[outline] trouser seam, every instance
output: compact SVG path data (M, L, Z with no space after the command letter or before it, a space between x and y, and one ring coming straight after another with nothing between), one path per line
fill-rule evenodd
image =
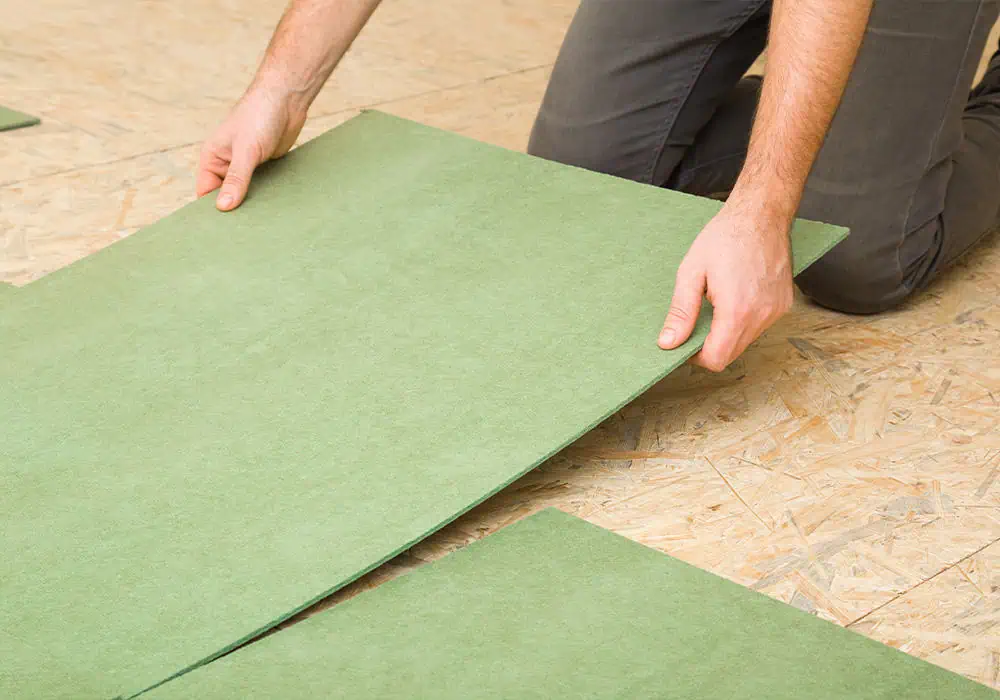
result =
M734 151L733 153L718 157L711 160L692 167L689 167L686 172L694 173L699 172L705 169L723 162L738 158L743 159L746 155L746 151Z
M663 155L667 142L680 114L690 99L695 86L709 59L723 41L729 38L741 27L746 23L747 19L760 9L769 0L759 0L756 2L748 3L746 11L735 17L731 24L727 27L720 40L705 48L699 57L695 68L689 81L683 98L664 128L662 136L656 148L653 150L651 160L643 181L651 184L658 164Z
M947 105L939 123L928 154L927 161L923 169L923 176L919 179L910 196L905 212L895 254L898 278L901 286L915 286L907 283L901 266L901 251L909 231L909 225L916 197L934 159L935 152L940 142L948 116ZM954 95L967 63L977 21L982 11L985 0L980 0L977 4L975 12L972 16L960 67L956 73L952 87L951 95ZM934 256L939 259L945 248L943 224L943 217L939 216L941 230L940 247ZM936 259L930 267L936 266ZM953 154L949 154L949 160L953 158Z

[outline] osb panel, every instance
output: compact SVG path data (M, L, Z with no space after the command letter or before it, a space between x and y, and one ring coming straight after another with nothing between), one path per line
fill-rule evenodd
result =
M976 80L982 77L988 62L993 52L1000 50L1000 21L993 28L987 43L987 47L984 55L982 59L977 73Z
M27 182L0 188L0 280L21 285L71 263L161 218L194 198L193 174L197 161L198 147L186 147L181 149L35 179Z
M1000 543L995 543L913 590L854 625L853 629L906 652L951 669L994 688L1000 688Z
M50 126L26 130L0 146L0 184L197 142L221 119L248 84L284 3L273 0L182 0L172 3L117 1L90 4L72 0L42 0L27 5L11 3L0 8L0 44L5 58L0 64L0 94L9 106L41 116ZM314 105L313 115L372 105L551 63L576 2L567 0L539 4L525 0L485 0L472 6L461 0L439 0L432 11L414 0L385 0Z

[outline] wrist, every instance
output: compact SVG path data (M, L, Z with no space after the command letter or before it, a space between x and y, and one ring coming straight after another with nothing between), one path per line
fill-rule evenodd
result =
M304 116L310 107L313 97L307 89L295 86L282 71L262 66L248 89L247 93L256 92L264 94L269 100L284 107L291 114L300 114Z
M761 147L756 148L751 144L750 152L727 201L751 215L790 227L795 217L805 186L808 171L793 159L791 163L780 163L771 158L760 156ZM775 146L774 151L782 150Z
M786 269L790 275L791 245L790 235L794 212L783 202L776 202L771 198L757 193L737 194L737 197L729 196L720 213L729 224L733 232L745 244L761 252L769 262L768 265L775 270Z
M765 191L739 191L734 189L724 205L724 209L731 215L752 222L751 230L769 233L787 239L795 216L797 201L793 202L788 198Z

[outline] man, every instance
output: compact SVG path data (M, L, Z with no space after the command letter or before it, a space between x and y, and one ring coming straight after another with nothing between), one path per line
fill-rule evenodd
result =
M562 47L528 144L531 154L656 185L704 195L727 194L726 204L697 238L678 271L673 300L658 344L673 349L690 337L703 296L716 308L710 333L695 363L721 371L791 306L793 295L788 233L794 215L850 226L852 235L795 281L817 303L845 312L875 313L900 304L1000 223L1000 53L994 56L984 81L969 94L1000 0L874 0L833 0L582 0ZM309 105L378 4L378 0L293 0L277 29L253 83L228 118L204 146L197 181L199 196L221 187L217 207L225 212L241 204L255 166L290 150L303 124ZM766 78L741 78L767 43L768 67Z

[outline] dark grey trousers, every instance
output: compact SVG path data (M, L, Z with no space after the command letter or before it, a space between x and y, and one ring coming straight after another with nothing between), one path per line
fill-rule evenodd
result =
M892 307L911 295L1000 223L1000 55L995 57L985 80L970 94L971 84L1000 4L1000 0L876 0L862 49L836 117L808 181L799 216L849 226L852 235L796 280L802 290L820 304L851 313L873 313ZM731 189L744 160L761 80L741 77L764 49L771 7L769 0L583 0L562 46L530 140L529 153L643 182L699 194L724 192Z

